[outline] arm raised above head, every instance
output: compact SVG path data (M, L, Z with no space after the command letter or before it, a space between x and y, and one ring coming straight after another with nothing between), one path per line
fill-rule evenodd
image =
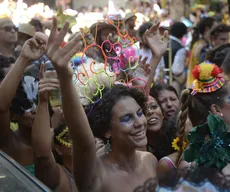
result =
M2 146L2 144L7 144L9 136L11 132L10 127L10 118L9 109L12 101L15 95L20 81L26 68L32 61L37 59L41 57L45 50L45 46L46 42L44 42L43 35L39 34L41 33L36 33L34 37L26 41L23 47L20 55L13 66L0 85L0 123L1 121L0 130L1 131L0 138L0 149Z
M83 108L81 104L72 79L73 73L71 68L69 64L70 59L75 53L79 51L82 45L81 38L81 34L76 35L74 39L69 42L62 48L60 47L67 32L69 28L69 24L67 22L59 33L57 31L57 21L54 17L50 36L48 41L47 54L54 66L57 72L60 83L61 92L62 96L63 110L66 121L73 141L73 157L75 182L79 189L79 191L84 191L91 185L94 178L96 174L96 153L95 142L93 134L89 125L87 117Z

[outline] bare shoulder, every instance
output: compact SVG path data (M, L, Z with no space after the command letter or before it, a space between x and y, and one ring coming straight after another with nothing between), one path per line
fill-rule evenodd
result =
M137 155L140 156L141 159L145 161L148 161L157 163L158 161L154 155L152 153L143 151L137 151Z
M172 168L173 167L169 167L168 162L167 164L166 160L162 159L158 162L157 168L157 172L159 175L164 174L171 170Z

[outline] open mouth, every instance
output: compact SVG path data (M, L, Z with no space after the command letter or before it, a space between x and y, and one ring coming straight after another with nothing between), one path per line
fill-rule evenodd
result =
M169 116L173 116L175 114L175 110L169 110L165 113Z
M138 139L141 139L145 137L145 131L143 130L141 130L133 134L131 134L132 136Z
M154 125L158 123L159 119L154 117L150 119L147 121L148 126L149 125Z

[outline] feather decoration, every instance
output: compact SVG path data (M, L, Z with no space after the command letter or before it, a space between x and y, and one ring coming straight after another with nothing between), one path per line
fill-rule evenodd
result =
M194 127L191 131L188 136L189 143L189 147L183 152L183 159L188 162L196 162L197 165L200 166L216 168L221 171L230 161L230 135L226 125L222 119L210 113L207 120L207 123Z
M31 101L32 102L34 102L36 100L38 92L38 81L36 81L34 77L30 76L24 76L23 82L22 85L27 96L27 99Z

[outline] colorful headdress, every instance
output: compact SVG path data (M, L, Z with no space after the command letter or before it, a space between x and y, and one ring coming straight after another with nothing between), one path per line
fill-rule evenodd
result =
M225 84L225 80L224 79L221 75L222 71L218 66L207 61L206 61L194 67L192 74L195 79L193 83L193 89L191 94L194 95L197 93L207 93L214 92L219 89Z
M94 103L93 98L96 96L102 97L102 92L105 87L109 88L109 87L113 86L115 80L116 74L110 70L109 66L105 66L103 63L99 63L91 59L87 59L87 62L80 65L75 69L75 76L76 74L75 85L77 90L79 94L80 100L83 105L87 105L91 103Z
M83 53L79 54L78 52L71 60L71 65L73 69L75 75L73 80L76 86L77 91L79 95L82 105L89 105L94 103L102 98L103 91L105 88L109 88L115 84L116 77L120 73L122 73L122 79L120 79L121 83L128 86L135 80L142 81L146 84L145 79L137 75L136 69L139 63L138 61L139 55L138 49L134 41L129 35L127 31L124 32L120 30L119 25L116 25L113 19L118 17L114 16L108 16L107 20L103 21L99 21L91 26L90 29L86 28L82 28L81 31L83 35L84 46ZM96 41L100 38L97 38L99 33L97 33L104 29L112 29L116 31L116 35L112 39L113 34L109 34L106 40L102 42ZM144 90L144 86L139 85L135 86ZM90 38L88 42L87 41L88 34ZM96 53L91 55L91 52ZM95 97L98 100L94 101ZM132 79L129 77L132 75ZM87 57L84 56L87 54ZM90 50L90 48L94 48Z
M71 62L72 69L73 68L75 68L83 63L86 63L87 59L87 57L84 53L78 52L80 53L77 53L72 57L70 62Z
M72 140L70 136L70 134L67 126L65 129L56 136L56 140L61 144L67 147L71 147L72 145Z

